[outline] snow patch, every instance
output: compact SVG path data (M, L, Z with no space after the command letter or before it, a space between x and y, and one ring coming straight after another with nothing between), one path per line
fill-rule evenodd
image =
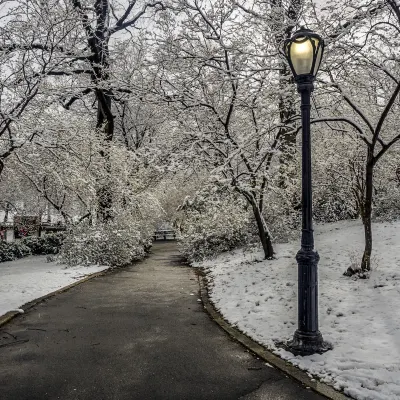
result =
M19 307L26 303L46 295L47 294L60 289L86 276L96 272L102 271L108 268L107 266L81 266L69 267L64 264L58 264L55 262L48 262L45 256L30 256L14 261L0 263L0 316L9 311L15 311L24 312Z
M319 312L320 328L325 340L333 344L334 349L324 354L304 357L296 356L275 346L276 342L291 339L297 326L297 264L295 258L300 241L276 245L277 259L260 262L262 251L251 252L240 250L222 254L216 259L194 264L205 269L210 279L209 290L211 300L228 321L259 342L271 349L277 354L307 372L358 400L393 400L400 397L400 234L400 221L392 223L377 223L373 225L374 238L373 269L369 280L355 280L342 276L350 263L361 259L363 244L363 229L360 221L344 221L315 227L315 242L321 258L319 264Z

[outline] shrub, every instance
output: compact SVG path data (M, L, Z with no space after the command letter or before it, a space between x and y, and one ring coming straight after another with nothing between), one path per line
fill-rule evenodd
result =
M54 234L48 234L42 237L28 237L23 239L22 242L25 245L30 249L32 254L37 255L57 254L60 250L62 244L65 238L65 233L56 233Z
M351 194L333 186L328 187L323 190L319 188L315 190L314 211L314 221L322 223L327 223L350 219L354 219L358 217L358 210Z
M30 248L21 242L13 242L9 243L1 241L0 244L0 262L8 261L12 261L26 256L30 254L31 254Z
M400 218L400 188L393 188L393 191L380 192L375 196L374 203L373 214L373 218L378 221L387 221L396 220Z
M135 224L128 219L119 218L114 221L106 224L100 224L93 226L86 223L79 224L72 229L66 237L61 249L61 260L69 265L90 264L95 264L106 265L116 267L126 265L136 260L142 259L145 255L145 246L147 245L148 237L144 237Z
M219 253L230 250L248 243L251 237L249 226L250 220L246 211L241 207L237 205L231 204L226 200L218 204L213 203L208 205L201 210L192 210L186 213L186 218L182 227L181 238L179 245L181 253L190 261L196 261L211 257Z
M50 234L43 237L36 237L34 236L25 238L20 241L9 242L0 241L0 262L11 261L27 256L31 254L36 255L57 254L66 235L62 233L58 233L56 234Z

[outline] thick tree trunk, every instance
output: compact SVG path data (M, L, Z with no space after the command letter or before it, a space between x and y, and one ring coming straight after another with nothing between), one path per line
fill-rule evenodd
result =
M278 134L281 142L280 151L281 151L280 160L282 165L281 170L280 186L285 187L285 166L293 157L296 146L296 140L297 132L293 129L293 125L287 122L297 114L294 100L290 94L290 90L294 87L292 74L286 62L281 61L279 68L279 85L281 93L279 96L279 109L280 121L283 126ZM278 49L281 49L285 39L289 39L298 20L301 11L303 0L290 0L284 8L282 0L272 0L272 17L275 34L275 43Z
M109 151L114 132L114 117L112 113L112 99L113 95L110 90L105 89L110 78L109 73L109 50L108 46L109 36L108 26L109 22L108 16L110 11L110 5L108 0L99 0L95 2L96 26L95 30L89 35L88 44L93 54L91 61L92 72L91 79L95 89L97 104L97 129L101 137L104 141L100 154L102 158L104 170L104 175L98 179L98 188L96 192L98 205L97 216L101 222L108 222L112 220L114 216L113 209L113 198L111 176L111 163ZM84 28L90 31L92 28Z
M110 185L108 182L100 184L102 185L97 189L96 193L98 205L97 216L98 220L103 223L107 222L112 221L113 217L112 206L112 193Z
M260 238L264 252L265 259L272 259L274 254L271 238L270 234L267 228L266 223L259 208L257 204L252 204L253 211L256 221Z
M294 80L291 72L286 63L281 62L279 74L279 85L281 94L279 96L279 113L280 121L282 126L278 132L280 153L279 160L280 164L279 175L279 185L281 188L285 188L289 179L293 177L293 171L290 177L288 174L288 166L293 159L296 149L297 132L294 128L294 123L289 121L297 115L294 98L291 91L294 86ZM291 29L287 29L286 36L288 39L291 34Z
M296 140L297 134L292 124L287 122L296 115L296 111L294 101L292 97L281 94L279 97L279 109L280 121L283 126L278 134L280 138L281 144L280 149L281 153L280 160L281 164L285 165L292 160L296 147ZM293 86L293 80L292 75L285 63L282 63L279 74L280 76L280 84L279 84L281 92L286 94L291 92L287 90Z
M113 207L113 198L111 178L111 163L109 151L109 146L112 141L114 132L114 125L113 116L111 112L111 97L100 90L97 93L98 103L97 128L102 136L104 137L104 142L103 147L100 152L100 154L104 163L104 172L105 176L99 179L99 187L97 190L97 196L98 208L97 217L102 222L109 222L114 218Z
M373 182L373 168L374 166L372 161L369 157L366 167L366 189L364 203L364 211L363 215L362 220L364 226L365 242L365 247L363 256L361 264L361 270L364 272L370 271L371 267L372 240L372 226L371 222L372 212Z

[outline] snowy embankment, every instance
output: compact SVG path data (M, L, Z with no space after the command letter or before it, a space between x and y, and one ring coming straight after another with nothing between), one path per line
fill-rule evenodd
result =
M320 293L319 314L320 328L325 340L333 344L333 350L321 355L302 357L277 348L275 342L290 340L297 326L297 266L295 257L300 241L276 246L277 260L263 261L261 251L238 251L223 254L213 260L194 264L207 269L210 280L210 297L216 307L229 322L285 359L347 394L359 400L389 400L400 399L400 221L393 223L377 223L373 225L374 236L372 272L369 280L354 280L341 275L351 263L360 261L363 245L363 230L360 221L347 221L315 227L316 247L320 254L319 273L319 289Z
M30 256L25 258L14 261L0 263L0 316L9 311L17 309L24 304L64 287L90 274L104 270L108 268L107 266L81 266L71 267L53 262L46 262L46 256Z

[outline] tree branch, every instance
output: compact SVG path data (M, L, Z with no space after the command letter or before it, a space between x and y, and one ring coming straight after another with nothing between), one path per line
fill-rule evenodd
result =
M127 21L125 21L133 7L128 6L127 12L129 8L129 10L128 15L125 16L121 22L121 18L115 26L109 29L109 34L111 35L119 31L134 25L139 19L141 16L145 14L148 8L154 8L158 6L160 6L160 10L165 10L165 7L161 1L157 1L153 3L148 3L143 6L142 8L134 17Z
M399 81L396 88L392 94L392 95L384 109L378 122L374 133L372 144L374 146L379 137L383 124L398 95L400 91L400 83Z

